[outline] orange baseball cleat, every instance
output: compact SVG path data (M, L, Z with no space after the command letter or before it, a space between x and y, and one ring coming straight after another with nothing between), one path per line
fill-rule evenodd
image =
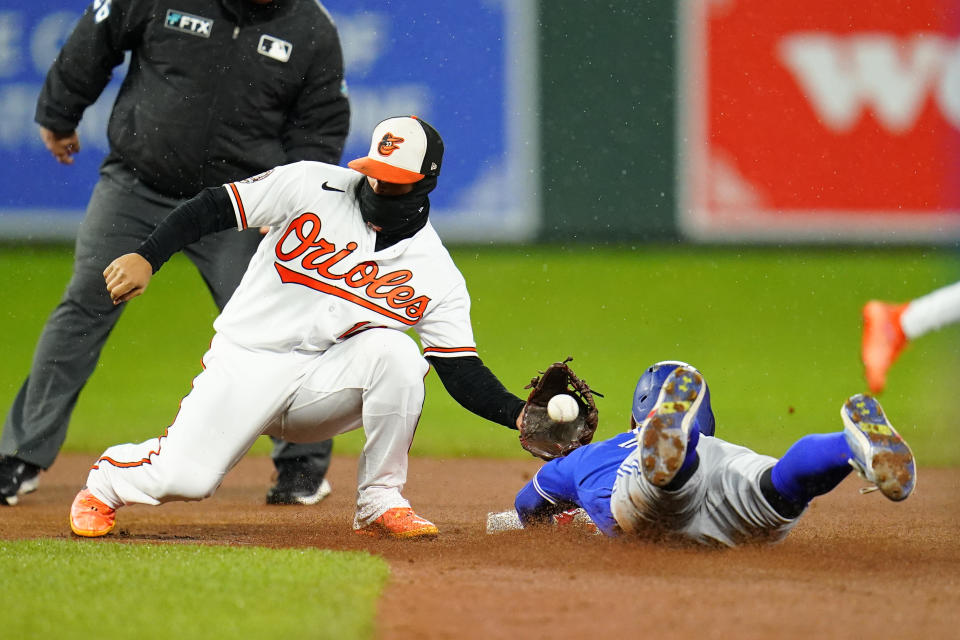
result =
M868 302L863 308L862 360L865 367L865 374L870 390L874 393L880 393L885 387L887 372L907 343L907 339L901 327L900 318L908 304L892 304L874 300Z
M90 491L85 488L78 493L73 502L70 513L70 523L72 531L78 536L89 537L96 537L106 535L114 528L116 510L108 506L94 496Z
M417 538L435 538L438 534L438 529L433 523L419 516L410 508L393 508L388 510L369 525L355 530L358 535L363 535L382 538L410 539Z

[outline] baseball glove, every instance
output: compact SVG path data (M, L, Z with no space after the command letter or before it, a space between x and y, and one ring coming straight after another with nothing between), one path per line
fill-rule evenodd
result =
M586 382L578 377L567 364L573 358L569 357L562 362L554 362L538 377L533 378L524 389L532 389L527 399L522 415L519 438L522 447L536 457L548 460L564 456L592 440L598 425L598 413L593 397L603 395L590 389ZM559 394L567 394L575 399L579 409L578 415L572 421L560 422L549 417L547 406L551 398Z

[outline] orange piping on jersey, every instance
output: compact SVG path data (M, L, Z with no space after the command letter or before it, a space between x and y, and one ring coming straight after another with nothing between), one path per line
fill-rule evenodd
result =
M158 447L156 451L150 451L147 457L135 462L122 463L106 456L99 458L92 467L93 470L99 469L99 462L104 461L108 462L115 467L122 468L131 468L147 464L152 464L151 457L159 454L162 447L162 442ZM162 435L158 439L158 444L168 435L169 427L167 427ZM186 396L182 397L178 406L178 415L181 408L182 410L182 403ZM206 366L201 357L201 368L206 371ZM212 346L213 339L212 337L208 346ZM191 382L191 391L194 387L193 380Z
M99 469L99 463L102 461L108 462L115 467L120 468L131 468L141 466L144 464L152 464L151 457L155 455L159 455L162 448L162 441L168 434L170 427L167 427L162 435L158 439L158 447L156 451L151 450L148 454L147 457L135 462L122 463L106 456L99 458L92 467L93 470ZM188 396L183 396L178 405L178 416L182 406L182 402ZM201 367L205 372L206 366L201 357ZM194 387L194 381L190 381L191 392ZM210 344L212 347L213 338L211 338Z
M332 285L291 270L283 265L275 263L276 268L280 276L281 282L299 284L315 290L335 296L363 307L404 324L412 326L418 322L419 318L407 318L383 308L366 299Z
M240 196L235 184L231 183L230 182L229 186L233 193L237 206L241 221L242 228L244 229L248 228L244 208Z
M341 340L356 333L364 328L370 321L362 321L356 323L349 329L337 337L337 340Z
M148 454L147 457L135 462L122 463L108 457L104 456L98 459L90 469L96 470L99 469L99 463L102 461L108 462L115 467L120 468L131 468L148 464L152 464L151 457L159 454L162 447L162 441L168 434L170 427L167 427L162 435L158 439L158 447L156 451L151 450ZM182 407L182 402L187 396L182 397L178 406L178 414ZM201 366L202 370L206 371L206 366L201 357ZM212 347L213 337L209 340L208 348ZM190 382L191 391L194 387L194 381Z
M478 348L474 347L460 347L448 348L432 347L428 347L423 350L424 354L431 353L448 353L469 352L476 353Z
M344 340L352 337L364 331L375 328L389 328L384 325L370 325L368 321L362 321L357 323L352 327L337 337L337 340Z
M409 454L412 447L412 443L422 415L422 411L418 416L412 432L410 440L408 444L407 453ZM422 378L425 383L426 378L430 371L429 365L427 371ZM424 386L424 402L426 397L426 386Z
M108 462L113 466L119 468L131 468L141 466L145 464L152 464L151 457L159 454L162 447L162 440L167 436L169 428L164 431L163 435L158 438L158 446L156 450L151 450L146 457L134 462L120 462L106 456L100 457L90 469L98 471L100 462Z

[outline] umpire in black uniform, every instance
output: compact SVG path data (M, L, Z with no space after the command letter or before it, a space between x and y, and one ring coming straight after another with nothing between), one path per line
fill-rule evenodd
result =
M104 160L76 240L73 275L59 304L48 319L36 348L32 367L7 416L0 442L0 504L15 505L21 495L37 488L40 470L50 468L62 445L74 406L124 305L114 306L103 283L102 270L117 256L132 252L176 205L203 189L248 177L275 166L305 159L338 164L350 123L339 35L326 9L313 0L94 0L83 14L48 73L35 113L44 143L59 162L69 165L81 146L75 130L86 108L97 99L128 51L131 64L111 113L108 129L110 152ZM273 456L279 479L266 495L268 503L316 503L330 491L325 479L332 443L296 444L275 441ZM219 308L227 304L260 240L257 230L227 231L202 239L184 251L200 272Z

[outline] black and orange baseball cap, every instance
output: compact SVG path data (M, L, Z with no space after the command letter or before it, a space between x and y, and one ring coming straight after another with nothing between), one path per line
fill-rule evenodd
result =
M370 148L367 156L353 160L348 163L349 167L363 174L385 182L404 184L414 183L428 176L439 176L443 153L443 142L437 131L430 125L416 116L401 116L389 118L380 122L374 130Z

